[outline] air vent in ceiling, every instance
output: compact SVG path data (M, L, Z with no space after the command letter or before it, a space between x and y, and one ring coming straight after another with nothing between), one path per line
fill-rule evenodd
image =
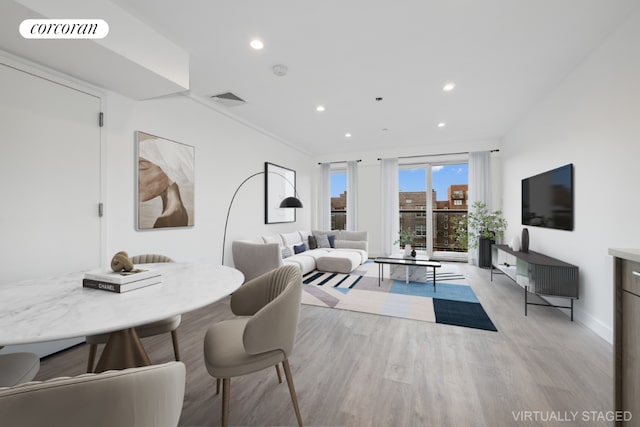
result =
M246 104L246 101L231 92L227 92L214 95L210 98L222 105L229 107L232 107Z

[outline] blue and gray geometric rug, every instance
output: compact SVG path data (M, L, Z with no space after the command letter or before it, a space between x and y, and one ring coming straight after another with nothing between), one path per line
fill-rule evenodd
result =
M461 282L464 278L455 264L445 264L439 269L436 278L437 285L434 291L432 282L408 282L389 278L388 266L385 266L385 279L378 288L378 265L368 261L350 274L330 273L315 271L303 276L303 285L302 304L404 318L492 331L498 331L481 305L471 287Z

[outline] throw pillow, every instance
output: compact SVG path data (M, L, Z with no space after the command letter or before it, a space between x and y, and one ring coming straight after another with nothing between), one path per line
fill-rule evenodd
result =
M308 239L308 243L309 249L315 249L318 247L316 237L312 235L309 235Z
M302 243L298 245L294 245L294 253L297 254L301 253L305 251L306 251L306 245L303 243Z
M335 235L328 235L327 237L331 248L334 248L335 240Z
M323 235L325 234L321 235L317 235L316 237L317 243L317 247L320 248L330 248L331 246L328 239L327 235Z
M281 255L284 260L286 258L292 256L291 249L288 247L283 247L281 250Z

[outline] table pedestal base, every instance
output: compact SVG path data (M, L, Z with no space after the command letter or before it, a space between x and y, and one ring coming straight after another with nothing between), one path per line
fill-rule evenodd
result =
M119 370L133 367L150 366L151 362L134 328L129 328L123 330L112 332L104 348L100 358L95 368L94 372L98 373L108 370Z

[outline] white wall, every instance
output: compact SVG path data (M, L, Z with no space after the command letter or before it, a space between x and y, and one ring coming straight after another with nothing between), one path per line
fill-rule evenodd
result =
M638 165L640 158L640 51L637 44L640 39L640 12L636 12L550 94L508 133L503 142L504 211L510 224L506 239L520 233L521 179L569 163L574 163L575 230L571 232L529 227L531 249L577 265L580 269L580 298L576 303L575 317L608 341L612 342L613 291L612 274L612 260L606 251L611 247L640 247L640 231L636 219L640 204L636 189L640 176Z
M264 162L268 161L297 171L297 190L306 207L297 211L297 223L264 225L264 175L257 176L246 183L236 197L229 221L225 264L231 264L230 242L236 239L255 238L261 235L293 230L310 228L311 208L311 161L310 157L256 130L194 100L182 95L139 102L109 92L105 121L107 129L107 170L106 174L107 192L105 207L107 226L107 257L122 249L131 254L155 252L166 254L179 261L203 261L220 262L224 224L227 208L237 186L252 173L264 170ZM134 134L137 129L195 147L195 226L190 228L135 231L135 177L136 159Z

